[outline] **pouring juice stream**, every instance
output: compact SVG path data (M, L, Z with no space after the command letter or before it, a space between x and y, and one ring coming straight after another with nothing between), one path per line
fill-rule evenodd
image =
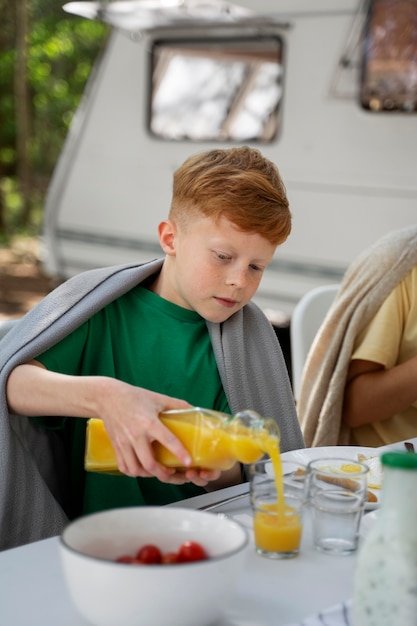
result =
M298 552L302 533L302 525L301 518L286 501L284 490L284 481L282 465L279 448L276 439L266 437L260 444L266 454L270 457L273 469L277 501L273 503L265 503L254 510L254 530L257 547L266 553L284 554L288 555Z

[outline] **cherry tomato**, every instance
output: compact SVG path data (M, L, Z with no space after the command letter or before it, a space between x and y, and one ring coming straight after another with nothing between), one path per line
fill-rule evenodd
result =
M162 559L162 554L160 550L157 546L150 544L146 544L140 548L136 555L135 560L142 563L147 564L157 564L161 563Z
M199 561L207 559L208 555L204 548L199 543L192 541L185 541L180 547L177 556L177 562L180 563L186 562Z
M178 562L177 559L177 553L173 552L167 552L162 555L162 564L174 564Z
M135 558L133 556L129 555L121 555L115 559L116 562L121 563L128 563L130 564L134 562L135 560Z

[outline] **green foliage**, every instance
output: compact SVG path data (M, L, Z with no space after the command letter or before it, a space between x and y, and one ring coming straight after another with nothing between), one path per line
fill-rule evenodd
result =
M58 22L48 19L37 21L33 26L30 38L28 69L29 82L33 93L33 129L32 156L37 171L45 175L49 174L58 157L73 116L83 92L93 64L100 50L108 32L107 27L100 23L81 19L63 17Z
M29 151L33 186L30 196L31 212L37 216L33 221L37 222L46 189L61 150L62 146L93 66L105 43L110 28L101 23L69 15L53 0L30 0L30 27L27 39L27 78L30 94L31 117L30 122L30 137L26 138ZM16 141L16 122L14 73L16 60L15 39L15 21L10 13L10 4L0 0L0 9L7 10L9 19L1 25L0 34L0 209L3 204L6 225L16 225L19 221L17 216L22 205L19 189Z
M13 81L14 68L15 58L14 51L8 50L2 51L0 50L0 118L1 122L0 135L0 145L3 150L5 146L10 147L15 145L15 131L14 108Z
M43 174L48 174L59 155L63 140L68 130L91 70L92 65L107 33L107 27L97 22L74 19L61 19L52 30L42 21L35 24L31 34L29 62L29 80L33 93L33 134L36 139L32 144L32 156L35 168Z

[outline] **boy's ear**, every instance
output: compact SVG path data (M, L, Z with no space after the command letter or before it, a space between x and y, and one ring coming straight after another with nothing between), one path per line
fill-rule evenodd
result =
M165 220L159 224L158 229L159 240L161 247L165 254L172 256L175 256L175 239L177 231L176 225L173 221L169 220Z

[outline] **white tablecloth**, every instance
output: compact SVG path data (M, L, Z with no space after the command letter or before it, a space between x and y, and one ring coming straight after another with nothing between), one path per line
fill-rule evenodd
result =
M309 517L307 514L300 553L296 558L285 560L269 560L256 554L252 537L246 565L235 593L231 598L222 620L215 626L284 626L293 625L314 626L323 624L314 617L330 608L334 611L327 614L325 624L329 626L339 626L345 622L336 621L338 607L351 598L356 559L355 555L333 557L313 550ZM61 569L58 537L16 548L0 553L0 626L81 626L85 623L77 614L68 595ZM177 503L182 506L195 508L227 496L247 491L248 485L241 485ZM251 529L249 499L245 498L217 509L235 517ZM399 443L393 449L404 449ZM140 624L146 626L146 620ZM417 445L417 437L413 442Z

